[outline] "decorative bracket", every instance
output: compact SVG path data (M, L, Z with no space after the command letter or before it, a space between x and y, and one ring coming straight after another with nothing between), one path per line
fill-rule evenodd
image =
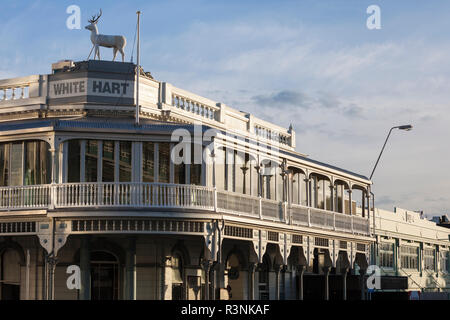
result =
M267 231L263 230L254 230L253 233L253 239L252 241L254 248L256 254L258 259L258 262L261 263L263 262L263 257L266 251L267 245Z

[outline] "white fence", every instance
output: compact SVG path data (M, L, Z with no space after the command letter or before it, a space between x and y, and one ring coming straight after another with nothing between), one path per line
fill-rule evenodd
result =
M157 183L131 183L68 183L48 185L0 187L0 210L17 210L24 209L110 207L149 208L171 208L196 209L226 213L277 222L362 235L370 235L369 220L363 217L345 214L293 204L287 205L287 203L231 192L217 191L213 188L201 186Z

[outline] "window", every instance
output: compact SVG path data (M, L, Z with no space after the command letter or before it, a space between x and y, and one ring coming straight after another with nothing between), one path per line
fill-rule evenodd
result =
M381 243L379 246L380 267L390 268L394 268L393 258L394 244L390 243Z
M159 182L165 183L169 183L170 175L170 144L168 143L159 143Z
M401 267L407 269L411 269L418 270L418 249L417 247L407 246L401 246L400 249Z
M154 143L152 142L144 142L143 145L143 153L142 157L143 161L142 166L143 178L143 182L154 182Z
M186 165L183 160L183 162L179 164L174 164L174 183L177 184L185 184L186 182ZM184 149L181 149L179 152L178 156L184 159Z
M97 173L98 150L98 142L95 140L88 140L86 141L85 164L85 181L88 182L98 182Z
M128 141L121 141L119 144L119 181L122 182L129 182L131 181L132 163L132 156L131 152L132 148L132 143Z
M202 151L202 146L193 144L191 146L191 154L190 175L190 184L197 185L201 185L202 163L201 165L202 156L196 155L195 151L196 151L197 148L197 153ZM196 162L200 162L201 163L196 163ZM197 161L195 161L196 157Z
M10 145L8 144L0 144L0 186L5 186L9 185L9 155Z
M448 273L449 269L449 252L447 251L441 251L440 254L440 271L444 273Z
M25 177L24 184L27 185L47 184L51 183L51 155L49 150L49 146L46 142L42 141L32 141L28 142L25 142Z
M115 156L114 158L115 151L115 145L114 141L103 141L102 164L102 181L105 182L114 182L115 164Z
M68 181L69 183L74 182L80 182L80 168L81 146L81 141L79 140L72 140L68 141L68 165L68 177Z
M433 249L431 249L427 248L429 249L424 249L424 269L429 270L435 270L435 250Z
M51 183L52 165L50 149L49 144L44 141L39 141L31 141L8 143L0 144L0 186L6 186L35 185Z

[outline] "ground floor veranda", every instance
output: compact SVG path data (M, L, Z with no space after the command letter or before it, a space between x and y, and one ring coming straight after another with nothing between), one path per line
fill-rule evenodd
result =
M205 239L201 236L171 235L136 235L132 234L110 235L69 235L65 244L59 251L55 260L49 258L36 236L0 236L0 299L22 299L39 300L43 299L94 300L122 300L141 299L164 300L179 299L194 300L217 299L245 300L262 299L304 299L357 300L366 298L365 279L360 274L367 266L366 257L358 252L351 269L346 252L340 252L334 268L326 249L315 248L309 263L305 259L301 246L293 246L285 265L277 244L269 243L262 259L258 262L252 242L227 238L223 240L220 255L222 262L205 259ZM80 266L80 289L74 288L76 272L69 266Z

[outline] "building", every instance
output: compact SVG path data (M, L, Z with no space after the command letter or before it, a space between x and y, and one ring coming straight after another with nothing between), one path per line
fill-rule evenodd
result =
M66 61L53 65L52 74L0 80L0 279L2 299L306 299L359 299L364 293L363 272L368 266L371 246L375 239L370 233L370 182L366 177L312 159L295 151L296 140L293 128L283 128L248 114L157 80L141 70L139 124L135 124L135 64L92 60L79 62ZM78 274L73 266L79 266L81 285L79 290L68 285L69 276ZM177 155L187 161L177 162L172 155Z
M379 266L382 278L381 286L384 290L374 290L373 298L385 298L406 299L410 298L433 299L449 299L450 289L450 267L449 263L450 229L438 225L434 222L426 220L420 213L403 209L397 208L392 212L375 208L375 235L376 239L372 249L372 264Z

